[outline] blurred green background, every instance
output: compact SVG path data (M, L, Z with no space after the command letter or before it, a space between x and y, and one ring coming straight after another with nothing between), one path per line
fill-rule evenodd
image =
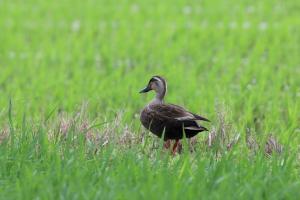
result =
M1 0L0 23L1 27L0 38L0 90L1 119L6 119L6 114L2 111L7 108L9 98L12 98L16 114L21 116L25 112L30 115L39 117L56 106L63 110L71 111L83 102L88 102L92 116L107 115L110 110L125 110L129 121L133 113L138 113L151 95L145 99L137 93L147 82L152 75L160 74L168 79L169 87L168 102L183 104L195 112L202 112L212 118L216 101L224 102L232 110L234 119L241 123L249 122L255 117L272 118L268 123L270 127L286 128L287 124L297 121L296 113L299 108L299 68L300 62L299 5L298 1L175 1L74 1L5 1Z

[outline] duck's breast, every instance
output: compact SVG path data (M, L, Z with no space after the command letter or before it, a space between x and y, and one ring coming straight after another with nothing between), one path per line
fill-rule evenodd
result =
M145 107L142 111L140 115L140 120L143 126L148 129L150 124L151 119L150 118L148 114L147 113L147 107Z
M157 116L155 116L155 114L149 110L148 106L142 110L140 117L140 120L142 124L145 128L149 130L154 134L160 137L161 137L162 133L164 129L165 125L162 119L161 119Z

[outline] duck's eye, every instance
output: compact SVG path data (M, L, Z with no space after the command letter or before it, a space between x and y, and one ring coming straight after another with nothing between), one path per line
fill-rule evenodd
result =
M151 89L155 90L156 87L157 89L157 84L158 86L157 81L153 81L155 82L150 82L149 85Z

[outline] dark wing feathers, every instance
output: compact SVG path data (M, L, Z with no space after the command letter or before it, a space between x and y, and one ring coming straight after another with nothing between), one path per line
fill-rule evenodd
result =
M196 114L190 113L193 114L194 117L198 120L200 120L209 122L211 121L206 118Z
M173 108L174 110L178 110L176 111L181 113L181 117L186 116L190 116L192 115L194 119L192 120L200 120L209 122L211 121L206 118L196 114L190 112L186 110L182 107L174 104L161 104L161 106L166 107L168 107L165 109Z
M209 120L205 118L187 111L182 107L172 104L155 104L150 106L150 110L154 113L151 113L159 118L160 118L170 122L173 123L179 122L182 123L187 127L201 128L201 130L207 129L205 128L200 126L194 121L200 120L209 121Z
M208 131L208 129L202 126L197 126L199 127L193 126L189 126L191 127L185 127L185 130L198 131Z
M188 115L189 117L190 113L186 112L186 110L181 107L172 105L170 104L155 104L150 106L150 109L156 113L158 115L165 118L170 118L174 119L184 117Z

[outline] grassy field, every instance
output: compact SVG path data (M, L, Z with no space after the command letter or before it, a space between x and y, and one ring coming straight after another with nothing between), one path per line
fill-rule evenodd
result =
M196 1L131 1L102 1L90 0L84 1L0 0L0 199L300 199L300 40L300 2L295 0L229 1L206 0ZM183 153L175 156L162 150L162 142L140 127L139 112L148 101L153 98L153 94L141 95L137 92L147 84L152 75L163 75L168 81L168 93L166 101L178 104L209 118L212 122L206 125L210 131L199 135L191 141L183 140Z

